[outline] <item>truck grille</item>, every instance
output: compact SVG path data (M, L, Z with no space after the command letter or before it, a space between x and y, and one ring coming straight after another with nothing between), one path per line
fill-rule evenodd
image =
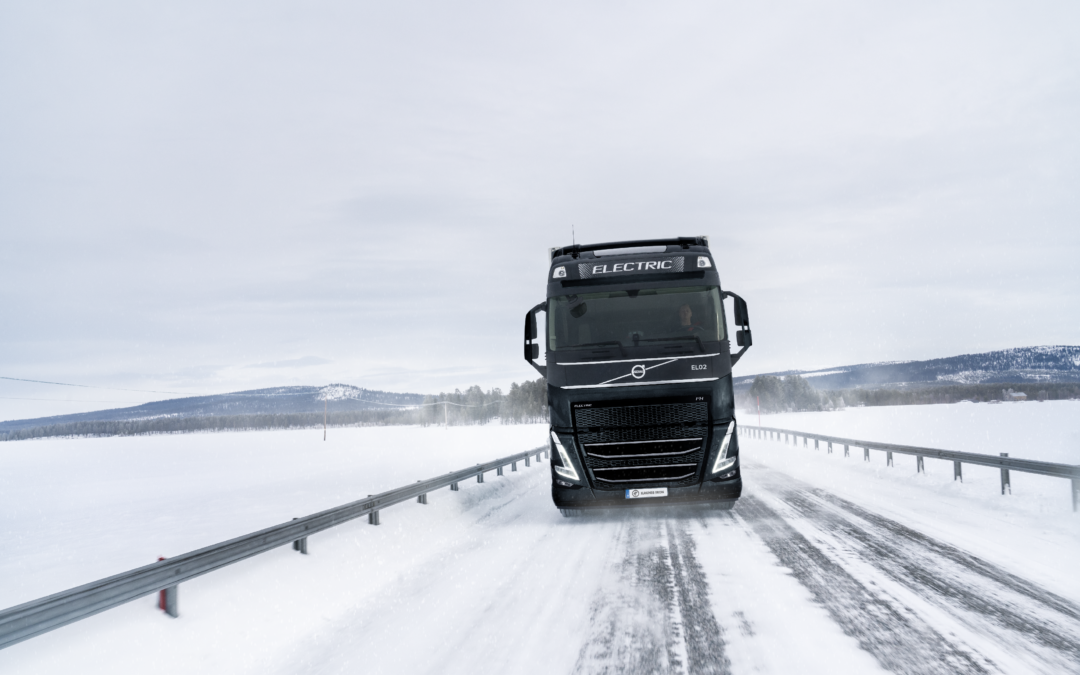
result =
M697 400L648 404L607 404L600 407L574 408L574 424L586 468L594 488L616 490L633 487L680 486L698 483L709 426L709 402Z

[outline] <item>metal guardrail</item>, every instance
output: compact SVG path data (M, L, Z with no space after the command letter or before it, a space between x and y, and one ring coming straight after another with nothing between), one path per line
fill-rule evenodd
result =
M803 437L803 446L807 448L809 439L814 439L814 449L819 449L819 443L823 441L828 444L828 453L832 452L833 444L844 445L844 457L849 456L849 446L860 447L864 449L864 461L870 461L869 453L871 449L886 452L887 466L893 466L893 452L917 457L917 472L924 472L924 458L929 457L954 462L954 480L962 480L962 467L963 463L999 468L1001 472L1001 482L1002 494L1011 494L1010 471L1014 471L1071 479L1073 512L1080 510L1080 466L1008 457L1008 453L1002 453L998 456L868 441L823 435L791 430L759 426L743 426L743 432L749 431L752 437L765 440L782 440L786 443L789 436L795 445L799 437Z
M379 510L415 498L426 505L428 493L447 486L456 491L460 482L473 477L482 484L485 472L495 471L501 476L506 465L516 472L518 461L530 466L530 458L535 456L538 462L548 454L546 448L537 448L386 492L223 542L0 611L0 649L151 594L161 592L161 608L172 616L177 616L177 588L178 584L284 545L292 544L294 550L307 554L307 537L368 514L370 524L379 525Z

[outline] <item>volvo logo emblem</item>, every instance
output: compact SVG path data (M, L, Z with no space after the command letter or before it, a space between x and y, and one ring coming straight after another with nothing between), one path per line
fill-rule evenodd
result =
M646 372L646 369L644 365L639 364L632 367L631 373L635 379L639 379L643 378Z

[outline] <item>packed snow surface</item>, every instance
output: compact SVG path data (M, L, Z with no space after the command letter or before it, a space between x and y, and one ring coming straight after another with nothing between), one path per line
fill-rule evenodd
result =
M888 468L883 461L746 438L741 439L745 490L734 510L650 507L564 520L550 503L548 463L431 494L428 505L403 504L384 510L379 528L361 519L310 538L308 557L283 547L180 585L178 620L164 616L151 596L0 651L0 672L27 673L406 673L1059 673L1080 671L1080 584L1074 571L1080 551L1080 516L1072 514L1065 480L1042 492L999 495L994 473L951 482L951 465L929 463L924 476L900 461ZM373 493L541 445L545 426L334 428L324 444L320 432L298 431L0 443L0 607L10 605ZM764 418L765 425L854 436L897 431L891 442L932 443L889 426L888 412L938 429L925 438L967 437L964 406L872 409L880 418L859 427L862 411ZM1060 405L1009 449L1015 453L1075 424L1075 409Z

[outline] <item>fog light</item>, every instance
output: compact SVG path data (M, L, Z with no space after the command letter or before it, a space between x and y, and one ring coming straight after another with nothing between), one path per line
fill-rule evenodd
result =
M573 484L562 480L558 480L554 481L559 485L565 487L573 487Z

